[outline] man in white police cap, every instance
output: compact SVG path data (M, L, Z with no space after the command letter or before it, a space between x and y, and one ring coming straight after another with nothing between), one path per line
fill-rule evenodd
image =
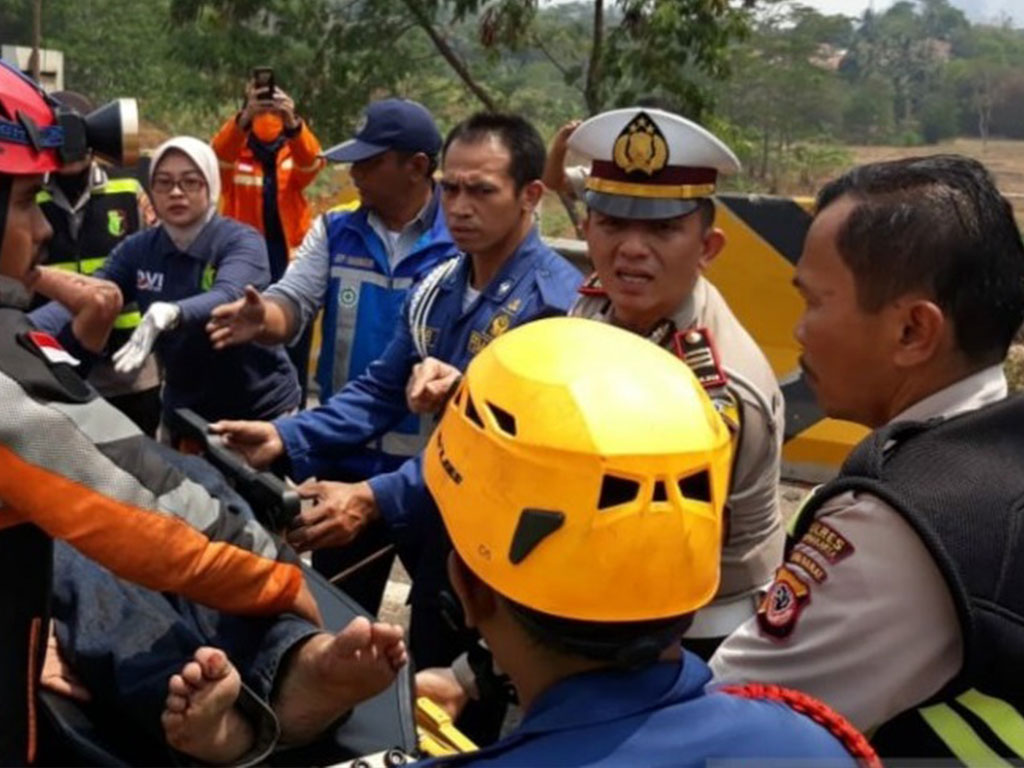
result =
M709 655L722 639L755 613L760 591L769 583L782 558L784 539L777 494L783 427L783 399L769 362L712 284L701 275L726 244L723 232L714 226L715 205L712 199L719 174L737 173L740 163L728 147L702 127L677 115L656 109L625 108L600 114L579 125L568 141L570 149L592 159L583 197L589 211L584 227L590 257L597 271L581 287L582 295L570 314L622 326L677 354L693 369L734 431L736 445L720 586L715 602L698 614L685 642L701 655Z
M715 601L697 613L683 640L687 648L707 659L723 639L755 615L761 597L783 559L784 536L777 496L783 428L783 399L768 361L714 287L701 274L725 245L724 232L714 227L715 206L712 199L718 174L739 171L738 159L721 141L693 122L662 110L630 108L599 114L580 125L570 137L570 148L592 159L582 195L589 212L584 224L589 254L597 271L586 281L570 314L617 325L646 337L681 357L697 375L733 432L735 445L720 585ZM482 666L463 654L450 668L422 670L417 676L417 690L456 714L470 698L486 698L494 680L480 681ZM409 407L418 413L437 409L459 373L453 366L417 366L408 385Z

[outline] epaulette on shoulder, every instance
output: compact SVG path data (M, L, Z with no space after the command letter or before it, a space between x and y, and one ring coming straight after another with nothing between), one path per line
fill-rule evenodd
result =
M606 296L606 291L602 286L598 274L595 272L586 278L578 289L579 294L586 296Z
M709 329L705 327L695 327L685 330L676 332L673 339L673 344L676 355L685 362L695 375L702 386L709 392L727 385L728 379L722 366L713 337Z
M877 753L865 736L852 725L845 717L814 697L802 692L776 685L752 683L724 686L716 690L726 694L748 699L778 702L799 713L808 717L829 731L859 763L867 768L882 768L883 764Z

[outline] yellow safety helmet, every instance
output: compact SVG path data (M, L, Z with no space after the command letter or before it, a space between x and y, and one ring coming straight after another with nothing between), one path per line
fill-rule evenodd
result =
M477 355L448 404L425 452L424 474L456 551L476 576L503 596L530 609L557 617L592 622L648 621L683 616L709 603L718 588L723 531L722 512L728 489L731 454L730 434L687 365L642 337L602 323L576 318L553 318L529 323L496 339Z

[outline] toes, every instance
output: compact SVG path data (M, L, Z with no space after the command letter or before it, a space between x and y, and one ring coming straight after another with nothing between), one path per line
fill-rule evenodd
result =
M372 626L369 620L363 617L356 617L345 628L334 637L332 644L332 651L337 654L345 656L354 656L361 650L369 647L372 639Z
M169 693L181 696L186 697L191 693L191 689L180 674L174 674L169 680L168 687Z
M197 661L190 661L182 668L181 676L185 682L193 688L197 688L203 685L204 679L202 666Z
M185 716L176 712L164 711L161 715L161 723L165 736L170 743L176 741L185 726Z
M165 710L168 712L182 714L187 710L189 701L187 697L171 693L168 696L165 701Z
M372 632L373 642L381 646L393 645L403 640L404 636L404 631L401 626L393 624L381 622L377 622L372 625Z
M209 680L216 680L221 679L229 675L231 670L231 666L224 652L218 649L207 647L201 647L195 653L195 661L201 666L204 676Z

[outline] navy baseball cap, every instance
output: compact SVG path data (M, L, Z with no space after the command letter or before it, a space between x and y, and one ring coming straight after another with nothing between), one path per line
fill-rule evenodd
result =
M442 146L442 138L430 112L416 101L394 98L390 98L370 104L357 126L355 137L330 148L324 153L324 157L332 162L345 163L355 163L390 150L421 152L434 157Z

